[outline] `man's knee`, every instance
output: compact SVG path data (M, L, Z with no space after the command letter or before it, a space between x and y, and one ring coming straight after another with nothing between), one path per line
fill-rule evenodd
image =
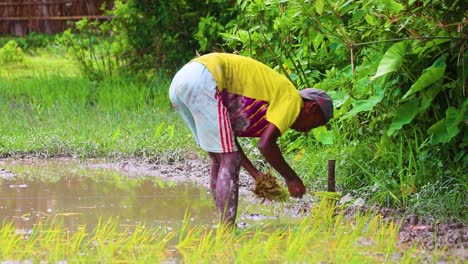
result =
M213 164L214 163L219 164L220 162L220 158L217 153L209 152L208 153L208 154Z
M221 153L219 154L220 160L222 164L230 164L236 166L240 166L240 161L241 157L239 152L238 151L234 151L234 152L225 153Z

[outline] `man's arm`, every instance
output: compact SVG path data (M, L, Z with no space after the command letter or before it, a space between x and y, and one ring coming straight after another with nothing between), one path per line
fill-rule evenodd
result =
M235 138L235 142L237 146L239 152L241 156L241 166L256 180L263 175L262 174L257 168L256 168L245 154L237 139L238 138Z
M289 191L292 197L301 197L305 192L305 187L302 181L295 172L289 165L284 158L276 142L281 134L278 128L274 125L270 123L266 128L263 133L258 143L258 147L268 163L276 170L280 173L280 174L285 180Z

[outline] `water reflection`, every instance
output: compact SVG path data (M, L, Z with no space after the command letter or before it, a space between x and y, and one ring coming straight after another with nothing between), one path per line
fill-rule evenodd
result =
M15 227L25 229L32 228L37 220L49 218L58 218L63 222L65 227L75 230L83 225L92 227L96 225L100 218L106 219L118 217L120 222L131 225L144 222L149 225L168 226L176 227L183 221L186 211L190 216L192 220L199 224L213 224L216 219L216 212L211 196L206 189L190 184L167 184L155 178L145 178L131 179L119 176L101 177L93 178L91 174L84 177L62 177L50 182L42 180L38 177L29 178L19 177L2 180L0 186L0 218L9 222L13 220Z

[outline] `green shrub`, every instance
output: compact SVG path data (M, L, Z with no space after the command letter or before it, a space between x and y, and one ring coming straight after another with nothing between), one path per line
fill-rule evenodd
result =
M56 47L55 43L56 37L61 34L46 34L40 33L32 32L27 35L22 37L8 36L0 36L0 46L3 46L10 41L13 41L17 43L18 47L20 47L24 53L29 54L36 54L37 50L48 49L54 47Z
M106 12L113 19L102 22L93 22L86 20L82 20L76 23L73 28L66 31L61 41L69 47L73 56L79 63L86 74L94 79L101 79L111 76L124 74L130 76L137 76L145 78L155 72L164 73L170 76L179 68L189 60L195 56L198 50L214 46L220 38L213 34L225 28L217 27L212 31L210 23L205 23L206 27L199 26L199 21L217 21L220 25L228 22L233 15L229 11L232 4L227 1L207 1L203 0L189 1L182 0L172 1L143 1L129 0L127 1L115 1L115 8Z
M448 189L454 183L462 181L466 171L467 158L465 152L468 141L463 132L466 128L466 116L468 112L468 102L465 98L466 60L466 35L463 31L464 8L459 1L347 1L302 0L286 1L244 1L237 1L238 17L219 34L225 41L223 47L260 60L286 75L299 88L314 86L329 92L334 101L335 117L330 123L331 131L313 131L312 136L298 136L289 133L281 142L288 153L302 153L310 141L319 141L329 148L336 149L343 148L343 155L335 154L340 163L344 164L344 177L339 180L346 192L355 189L370 193L370 199L381 204L406 207L414 206L416 196L426 187L443 181ZM435 188L437 195L443 196L443 188ZM324 154L320 153L313 161L321 160ZM454 206L446 210L459 211L459 207ZM218 27L217 22L213 21L211 26ZM464 174L454 168L463 168ZM457 180L446 182L447 177Z
M24 58L24 54L22 50L16 42L12 40L9 40L0 50L0 63L8 63L23 62Z

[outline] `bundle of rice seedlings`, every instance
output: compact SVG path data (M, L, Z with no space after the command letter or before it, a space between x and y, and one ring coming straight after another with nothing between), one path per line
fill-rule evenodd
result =
M270 173L272 172L267 172L260 177L256 180L255 187L253 191L258 197L267 199L271 201L273 200L278 201L286 201L289 197L289 192L277 182L276 178Z

